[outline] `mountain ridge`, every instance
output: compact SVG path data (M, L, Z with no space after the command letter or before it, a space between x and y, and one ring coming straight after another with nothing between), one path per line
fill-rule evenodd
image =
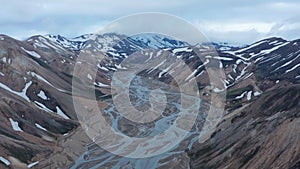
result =
M196 79L202 99L205 104L202 111L210 104L209 96L218 91L216 86L210 86L205 67L207 63L214 63L224 70L226 77L223 82L227 91L226 96L226 106L224 119L208 141L203 144L196 144L192 146L180 145L178 149L184 153L174 154L175 161L167 160L173 157L169 156L157 161L154 165L174 166L179 165L180 160L185 160L184 167L209 167L222 168L221 161L225 155L231 160L223 162L228 166L249 168L254 162L253 157L260 153L262 159L267 159L269 153L264 154L260 151L266 146L263 142L258 141L257 149L248 148L256 144L248 143L243 147L243 139L228 139L224 146L234 150L244 158L230 158L230 154L224 149L225 153L218 150L206 148L216 145L223 145L220 140L230 137L230 133L236 138L240 138L244 135L238 133L245 131L264 140L261 134L254 134L257 129L271 139L276 136L259 128L265 125L272 129L268 121L280 122L280 126L273 124L277 134L283 133L286 126L293 126L293 131L297 131L295 126L298 122L297 96L298 86L300 82L300 47L297 40L291 41L275 38L264 39L242 48L231 48L227 50L214 49L212 45L198 45L199 49L209 53L202 56L203 62L195 56L195 49L190 46L180 46L179 41L173 48L167 45L163 49L145 42L133 43L124 35L109 34L98 36L94 39L83 42L88 35L77 37L78 43L72 43L62 36L48 38L40 35L31 37L23 41L16 40L5 35L0 35L0 84L1 98L0 115L4 122L0 126L0 135L4 138L0 140L1 157L9 161L10 165L0 160L0 166L4 168L15 167L25 167L39 160L35 168L57 167L70 167L75 165L83 167L91 167L101 160L102 155L113 157L101 151L99 156L89 156L92 162L86 161L84 156L85 146L91 142L83 133L72 103L72 80L77 81L83 91L94 88L103 112L111 96L110 85L113 72L126 68L121 61L135 53L144 56L142 62L154 60L166 52L170 58L181 59L193 70L193 74L182 74L179 78L187 80ZM176 65L167 65L157 70L157 64L140 73L141 76L159 80L168 84L176 84L169 75L169 71L176 68ZM79 78L73 74L75 64L97 64L98 73L97 77L92 77L88 67L81 71L83 77ZM140 132L138 127L126 121L119 121L119 127L124 131L134 135ZM80 52L78 49L84 47L85 50L93 52L102 56L78 61ZM290 147L285 144L288 153L293 148L299 148L297 140L291 135L285 135L292 138ZM289 156L293 161L286 165L277 164L283 168L297 166L297 158ZM133 166L138 166L138 161L116 157ZM104 166L111 167L115 165L120 166L128 164L114 164L108 161ZM272 97L279 97L276 93L280 95L282 104L278 104ZM77 140L81 146L72 145L72 139ZM247 120L251 121L251 125L240 127ZM108 117L113 123L115 119L112 114ZM256 109L260 103L264 103L262 109ZM292 104L288 104L290 96L294 99ZM277 143L276 153L282 149ZM265 168L266 164L257 163L257 165ZM208 164L204 163L209 158L213 159ZM206 159L198 159L203 155L207 155ZM210 154L214 153L221 154L215 157ZM290 106L291 110L287 110L284 105ZM288 119L281 125L281 119ZM261 119L257 122L252 120L252 118ZM85 96L81 98L89 100L89 96ZM66 157L58 155L61 151ZM201 120L196 122L201 126ZM297 149L295 155L300 154ZM193 143L190 139L185 141ZM290 118L295 120L289 122Z

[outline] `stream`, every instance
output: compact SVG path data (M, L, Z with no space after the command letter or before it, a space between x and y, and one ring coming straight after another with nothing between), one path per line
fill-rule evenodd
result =
M143 138L157 135L165 131L172 126L179 115L179 111L181 110L181 94L178 88L172 88L168 85L152 83L153 80L139 76L135 76L131 82L129 89L129 96L131 104L138 110L150 109L149 99L152 91L158 89L162 91L167 100L165 111L160 114L160 117L152 122L144 124L140 123L132 122L127 119L119 112L114 104L112 99L105 100L109 106L103 110L102 114L110 120L111 127L114 131L122 133L129 132L126 134L138 138ZM199 111L197 117L193 122L194 124L191 130L180 143L174 146L168 151L155 156L144 158L132 158L119 156L109 152L94 143L86 144L86 150L73 165L70 169L84 169L88 168L93 169L103 168L122 169L153 169L166 166L173 161L178 159L190 149L191 149L194 143L199 140L200 132L204 122L205 116L204 111L201 115ZM121 126L124 124L134 126L124 131ZM201 98L193 98L198 102L198 111L200 109ZM194 96L185 96L189 98ZM118 97L118 93L117 95L114 97Z

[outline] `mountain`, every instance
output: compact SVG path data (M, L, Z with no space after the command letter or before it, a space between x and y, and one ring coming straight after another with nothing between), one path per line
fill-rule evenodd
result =
M106 168L148 168L249 168L299 168L300 150L299 143L299 115L300 51L299 40L289 41L276 37L265 39L243 47L234 47L227 44L200 44L192 46L185 42L161 35L151 34L144 34L129 36L112 33L103 35L89 34L70 39L57 35L34 36L22 41L0 34L0 114L2 121L0 125L0 168ZM141 137L155 135L165 130L176 119L179 109L178 104L178 82L171 75L174 70L178 79L185 81L196 80L200 94L201 104L196 122L190 134L177 147L162 155L142 160L123 157L109 153L95 145L92 140L86 135L75 111L73 97L81 99L86 109L93 112L88 103L92 98L86 91L94 90L100 110L114 129L125 133L130 136ZM133 63L149 65L138 73L138 78L133 79L130 96L138 110L142 110L150 106L145 95L158 86L169 92L168 98L171 102L162 116L154 122L144 125L139 124L122 117L112 104L113 93L110 89L114 72L130 69ZM225 109L221 120L203 143L195 142L199 137L199 130L203 127L206 114L215 105L211 97L223 93L226 98ZM220 73L212 75L223 80L210 86L208 66L224 69L224 78ZM175 63L182 60L192 71L182 71L184 67L179 64L165 64L170 62ZM73 74L75 65L83 65L78 74ZM72 85L83 91L74 96ZM86 53L94 57L83 59ZM92 70L96 68L97 72L94 77ZM144 88L141 93L141 84ZM221 89L227 89L226 93Z
M222 121L217 128L208 141L202 144L195 144L189 153L191 160L191 168L283 168L294 169L299 168L299 136L298 132L299 118L299 90L300 85L291 85L289 86L278 86L267 91L252 102L244 103L242 107L236 109L229 114L223 117Z
M110 33L102 35L96 34L88 34L77 37L70 39L68 39L60 35L46 35L46 38L59 44L65 47L66 48L74 50L79 50L83 49L85 44L88 44L88 41L91 41L96 44L99 45L104 46L102 47L103 49L105 45L110 45L114 42L118 41L122 41L131 42L131 45L136 46L134 47L151 48L157 49L170 48L189 46L189 44L185 42L177 40L175 40L169 37L163 35L151 34L142 34L134 35L129 37L122 35L121 35L114 33Z

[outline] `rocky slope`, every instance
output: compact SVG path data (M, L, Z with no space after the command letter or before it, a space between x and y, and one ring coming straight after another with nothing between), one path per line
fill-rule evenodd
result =
M299 136L298 128L300 122L299 117L299 85L293 85L289 86L279 86L265 92L262 96L251 103L246 103L243 107L236 110L224 117L222 121L218 126L216 130L209 140L203 144L195 144L189 154L191 158L191 168L260 168L264 169L271 168L283 168L294 169L299 168L299 156L300 152L299 143Z
M299 40L289 41L279 38L269 38L241 48L212 44L204 44L196 46L191 46L186 43L161 36L148 34L131 37L111 33L103 35L85 35L72 39L68 39L59 35L35 36L23 41L19 41L4 35L0 35L0 114L2 121L0 125L0 168L7 168L113 168L231 168L299 168L300 151L299 132L299 113L300 47ZM129 135L141 137L159 133L170 126L169 121L175 120L178 109L176 100L178 83L171 75L171 70L175 70L176 76L180 79L187 81L196 80L200 92L201 106L196 124L187 138L170 152L157 157L141 160L120 157L107 152L91 143L91 139L84 133L75 113L72 96L72 80L83 91L95 90L98 105L109 121L116 129ZM170 100L167 111L156 121L145 126L127 120L112 107L110 86L113 73L121 70L128 69L133 62L140 63L153 63L138 74L141 78L136 79L137 84L133 85L131 99L135 100L135 106L139 109L145 109L144 94L140 94L138 86L144 86L146 95L155 85L149 78L164 84L170 84L176 88L172 90L173 95L168 96ZM226 89L226 108L223 113L222 121L204 143L198 143L199 133L210 105L214 105L213 96L219 93L225 94L221 89ZM216 83L210 86L208 77L209 73L205 68L211 66L225 71L224 76L217 73L213 74L220 80ZM168 63L183 60L193 72L189 73L181 72L182 68L176 64L168 65ZM74 66L81 64L85 66L78 77L73 74ZM81 97L88 108L91 97L84 93L75 97ZM81 60L82 53L91 53L96 56ZM97 72L96 76L92 76L91 69L96 67ZM171 90L163 87L162 90Z

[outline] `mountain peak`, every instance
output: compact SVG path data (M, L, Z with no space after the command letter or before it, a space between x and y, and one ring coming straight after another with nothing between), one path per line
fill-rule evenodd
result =
M266 41L270 41L268 42L274 41L287 42L287 40L286 40L281 37L268 37L270 38L266 38L262 40L261 40L257 42Z
M150 33L146 33L142 34L139 34L128 37L136 42L145 45L143 46L147 46L150 48L159 49L166 48L183 47L188 46L190 45L186 42L181 41L171 37L165 35Z

